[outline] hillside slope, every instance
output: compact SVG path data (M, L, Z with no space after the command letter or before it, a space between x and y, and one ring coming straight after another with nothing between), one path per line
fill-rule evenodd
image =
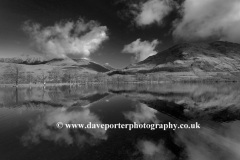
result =
M14 64L20 65L28 71L28 70L33 72L37 70L46 71L52 70L54 68L58 68L63 70L72 69L76 69L80 71L92 73L105 72L109 71L110 70L106 67L90 60L86 59L73 59L69 58L61 59L57 58L53 59L46 59L42 57L30 56L26 56L28 57L24 57L4 58L0 58L0 65L2 66Z
M143 61L136 64L128 67L129 68L141 67L152 68L158 67L159 68L163 68L168 66L171 67L191 67L198 68L206 72L211 71L238 71L240 68L240 45L232 43L226 42L217 41L212 43L206 44L191 44L183 43L185 44L176 45L166 50L148 58Z
M149 57L143 61L129 66L122 70L115 73L125 74L142 73L160 73L160 76L167 77L171 80L185 80L208 79L227 80L238 79L240 70L240 45L238 44L227 42L218 41L210 43L194 44L185 43L174 46L164 51L160 52L155 55ZM112 71L110 74L115 74Z

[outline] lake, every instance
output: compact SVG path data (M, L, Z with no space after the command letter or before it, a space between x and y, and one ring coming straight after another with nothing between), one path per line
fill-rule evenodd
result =
M0 160L80 160L179 160L240 160L240 84L174 84L168 83L166 84L145 85L141 84L120 84L70 87L70 86L38 88L0 88ZM96 124L131 124L135 123L140 124L189 124L199 123L201 128L183 129L178 128L175 130L169 128L165 130L161 129L137 128L129 130L128 128L118 128L106 130L102 128L95 128L71 129L64 127L60 129L56 127L57 122L80 124L86 125L90 122Z

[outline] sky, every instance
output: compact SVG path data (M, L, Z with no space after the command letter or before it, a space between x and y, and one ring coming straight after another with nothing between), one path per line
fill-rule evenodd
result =
M102 64L106 63L116 68L122 68L127 66L132 63L136 63L144 59L170 47L175 44L186 42L206 42L219 40L240 43L240 0L69 0L1 0L0 9L0 56L5 57L27 55L37 55L62 58L68 57L73 58L87 58Z

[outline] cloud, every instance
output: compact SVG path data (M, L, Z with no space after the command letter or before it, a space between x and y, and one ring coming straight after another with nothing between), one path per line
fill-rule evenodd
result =
M156 39L151 42L147 41L141 41L141 39L137 39L137 40L127 45L125 45L123 50L122 51L123 53L127 53L134 54L135 56L135 61L137 61L138 62L143 60L149 57L150 56L155 55L157 52L155 50L156 47L160 42Z
M196 41L201 40L212 39L210 38L229 41L234 42L240 42L240 1L238 0L185 0L181 7L182 18L175 22L174 27L173 36L178 40Z
M136 9L132 12L135 14L135 22L138 26L142 26L149 25L153 23L156 23L160 25L164 22L163 21L164 17L168 15L172 10L173 8L171 4L172 2L168 0L149 0L144 3L136 4L135 4L132 6Z
M90 56L90 54L98 49L102 42L108 39L107 32L107 26L100 26L96 21L92 21L86 22L82 19L80 19L75 22L71 21L56 23L55 25L47 27L41 27L40 24L27 22L24 24L23 29L26 33L28 33L33 41L33 43L37 50L38 51L45 54L58 57L66 57L68 54L81 56L82 57L86 57Z
M140 103L137 107L136 105L136 110L134 111L129 112L125 113L124 112L124 117L129 120L133 122L140 123L148 123L152 122L154 123L158 123L160 122L157 117L157 115L156 117L157 111L151 108L144 104Z

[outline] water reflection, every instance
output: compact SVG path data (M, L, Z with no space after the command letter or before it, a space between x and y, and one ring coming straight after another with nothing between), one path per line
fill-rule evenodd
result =
M123 95L132 99L148 105L148 106L153 108L159 111L177 117L175 118L186 119L210 119L218 121L226 121L235 119L240 121L240 85L236 84L220 84L216 85L204 84L166 84L162 85L142 85L124 86L111 88L111 92Z
M81 107L74 109L70 111L64 108L59 108L48 112L44 114L37 117L34 121L30 122L29 132L28 130L27 133L23 135L22 140L25 145L27 145L30 143L40 143L40 140L46 140L55 142L60 143L58 142L63 142L69 145L70 144L84 145L86 143L91 145L95 144L98 140L106 140L107 138L106 131L103 129L92 129L72 130L64 128L59 130L55 128L55 125L59 122L61 122L65 124L67 123L84 124L88 124L88 122L90 122L98 124L103 124L95 114L91 113L91 111L85 106L86 107Z
M137 143L137 147L139 150L143 155L143 159L146 160L171 160L175 158L175 155L169 150L165 148L164 142L161 141L157 142L146 140L141 140Z
M34 159L58 159L63 157L67 159L134 159L155 160L159 159L170 160L180 159L193 160L240 160L240 102L240 89L238 84L227 85L223 84L212 85L208 84L173 84L151 85L137 85L80 86L73 87L21 88L0 88L0 152L1 150L0 159ZM192 123L198 121L201 125L201 129L154 130L142 129L129 130L125 129L112 129L108 130L100 129L57 129L55 126L57 122L89 124L88 122L100 124L129 123L137 122L138 123Z
M159 119L156 116L157 111L155 109L149 108L147 105L140 103L139 104L135 106L135 110L133 111L128 112L124 113L123 113L126 119L127 119L133 122L140 123L160 123Z
M204 127L199 130L195 131L193 131L179 130L176 134L176 142L184 147L185 151L182 155L185 158L191 160L220 160L218 159L235 160L240 159L240 137L239 133L240 129L240 121L236 121L234 122L228 123L217 126L217 128Z

